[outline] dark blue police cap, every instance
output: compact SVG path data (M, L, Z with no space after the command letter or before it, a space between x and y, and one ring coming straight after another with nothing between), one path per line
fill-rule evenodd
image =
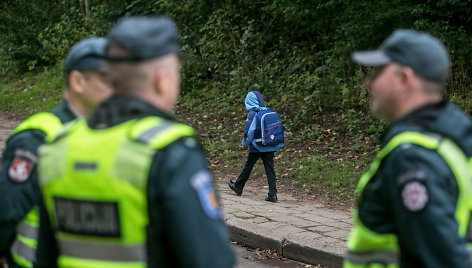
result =
M175 54L179 53L179 34L174 22L170 19L166 17L152 17L136 16L134 17L128 17L121 20L112 28L108 34L107 55L107 60L113 62L136 61L142 61L161 57L170 54ZM118 56L110 55L108 48L111 46L118 46L126 50L127 54L124 56Z
M101 71L105 71L105 56L106 38L90 38L81 41L72 47L66 57L64 62L63 69L64 73L67 75L74 70L80 71L93 70Z

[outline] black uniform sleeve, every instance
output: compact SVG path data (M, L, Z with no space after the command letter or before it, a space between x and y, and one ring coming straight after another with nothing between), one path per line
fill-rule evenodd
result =
M55 241L54 233L51 227L49 216L44 203L42 197L40 197L39 207L40 217L39 229L37 250L36 255L36 259L35 268L53 268L57 267L57 259L59 255L59 252L56 240Z
M150 222L148 232L149 267L232 267L235 260L234 254L231 248L228 232L221 213L221 209L214 190L213 180L208 170L206 159L199 145L192 138L185 138L169 146L164 150L156 154L151 171L148 187L148 198Z
M456 181L447 165L438 154L421 147L412 145L399 147L392 152L385 161L385 165L381 174L383 191L386 195L386 199L393 218L402 254L401 259L402 267L472 267L464 238L459 237L458 230L458 225L454 217L458 194L458 189Z
M15 236L16 232L16 226L38 202L39 194L35 190L37 187L36 160L38 147L42 144L45 135L42 131L34 130L27 130L19 133L9 139L2 157L2 161L0 171L0 257L6 255Z

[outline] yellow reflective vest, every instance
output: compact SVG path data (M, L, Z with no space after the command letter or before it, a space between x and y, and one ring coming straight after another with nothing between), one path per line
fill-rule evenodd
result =
M131 120L106 129L90 129L85 121L78 121L68 127L50 144L42 146L39 151L39 180L44 202L59 249L59 267L146 267L146 227L148 223L146 189L151 163L156 151L183 137L195 135L193 129L188 126L153 116L140 119Z
M459 190L459 194L456 207L455 218L459 226L459 234L462 238L466 236L472 208L472 173L467 158L459 147L449 139L445 138L444 139L416 132L403 132L393 137L381 151L377 155L369 170L362 176L357 187L356 192L359 201L362 202L362 193L365 187L368 183L376 174L384 158L398 146L408 143L418 145L428 149L435 150L444 160L451 170L457 182ZM397 237L394 233L380 234L375 232L364 226L358 215L357 210L354 213L354 226L351 231L347 245L347 251L344 262L344 267L349 268L366 268L389 267L387 268L399 267L400 258L399 253L399 247Z

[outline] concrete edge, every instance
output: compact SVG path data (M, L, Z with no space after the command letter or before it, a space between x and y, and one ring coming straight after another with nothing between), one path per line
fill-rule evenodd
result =
M235 218L229 218L226 221L230 234L231 240L241 244L252 248L271 249L275 250L284 257L309 264L326 266L335 268L342 267L343 257L342 255L334 252L331 252L321 246L317 248L305 245L292 240L293 239L288 240L282 236L277 237L276 233L272 232L268 229L262 228L253 223L252 223Z
M320 265L333 268L342 267L343 261L343 255L328 251L325 249L312 247L301 244L294 241L287 240L283 246L283 256L289 259L295 260L309 264Z
M251 223L234 218L231 218L226 221L226 223L230 232L231 240L252 248L274 249L278 252L283 252L282 245L283 245L281 237L270 236L270 230L260 227L253 223Z

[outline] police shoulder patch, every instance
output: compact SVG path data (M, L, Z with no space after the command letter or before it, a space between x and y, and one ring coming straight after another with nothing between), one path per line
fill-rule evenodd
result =
M14 151L14 157L12 161L8 170L8 176L11 181L17 183L22 183L28 180L37 161L37 158L35 153L29 150L22 149L18 149Z
M401 187L401 195L403 204L406 209L411 212L419 212L423 210L427 205L429 200L429 195L427 187L425 183L426 181L426 172L423 170L410 170L397 178L397 182Z
M212 185L212 177L208 170L200 170L191 177L190 182L193 189L196 191L201 203L202 207L204 211L210 218L215 219L221 219L222 215L222 211Z

